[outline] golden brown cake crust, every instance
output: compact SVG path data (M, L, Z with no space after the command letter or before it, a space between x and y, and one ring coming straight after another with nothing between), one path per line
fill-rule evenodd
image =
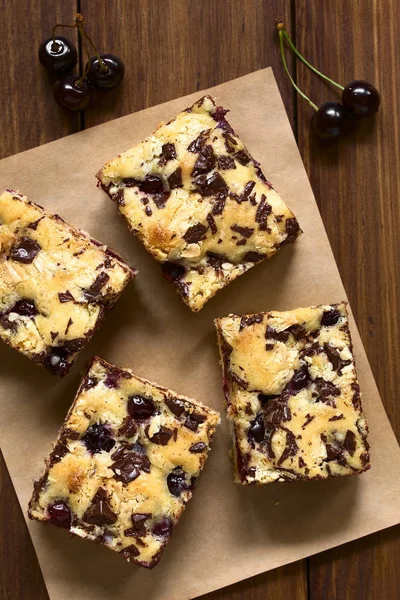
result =
M61 217L50 213L16 192L6 190L0 196L0 339L54 373L65 376L82 347L86 344L101 321L107 308L113 306L130 279L137 274L137 270L130 268L119 255L84 232L68 225Z
M129 369L119 369L96 356L84 379L48 461L45 473L37 483L28 509L30 518L64 527L77 536L97 541L142 566L152 567L157 563L186 504L191 497L194 484L204 465L219 417L218 413L196 401L177 394L134 375Z
M224 388L227 405L227 414L232 426L234 442L235 481L245 484L301 479L305 480L355 474L366 470L370 467L367 438L367 426L362 409L345 303L297 309L291 311L262 313L242 316L233 315L215 320L224 375Z
M150 253L161 263L165 277L175 284L183 299L195 312L220 289L262 260L275 254L282 244L294 241L301 232L297 220L264 176L259 165L250 155L225 118L226 110L216 106L214 99L207 95L181 113L173 121L162 125L146 140L107 163L97 175L104 189L115 202L131 229L139 238Z

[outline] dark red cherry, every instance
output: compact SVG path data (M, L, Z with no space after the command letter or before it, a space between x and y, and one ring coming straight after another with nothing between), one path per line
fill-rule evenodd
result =
M371 116L377 112L380 104L380 93L373 85L366 81L362 80L355 80L346 85L342 93L342 102L344 107L352 116L362 118Z
M100 54L101 62L97 56L90 58L89 65L85 65L88 70L87 75L90 82L95 86L101 88L112 88L120 84L124 76L125 69L124 64L120 58L112 54Z
M53 91L54 97L57 103L64 108L75 111L82 110L87 106L92 94L92 88L89 82L81 79L77 74L70 73L55 83Z
M64 501L57 501L52 505L48 507L48 513L50 518L50 522L54 525L60 527L69 529L71 522L71 514L70 510Z
M103 451L109 452L113 448L115 444L115 440L113 439L109 430L107 427L100 423L95 423L88 427L86 432L82 438L82 441L90 452L93 454Z
M43 42L39 47L38 57L42 66L47 69L50 75L55 76L59 76L67 73L73 69L77 63L77 52L75 47L67 38L58 35L54 40L50 38Z
M345 123L346 115L345 110L342 104L330 101L321 105L312 118L312 123L315 133L320 137L325 139L338 138L342 132Z
M145 420L152 416L155 410L154 404L151 399L138 395L134 396L131 396L128 401L128 412L133 419L138 420Z
M183 492L191 489L191 484L186 479L186 473L180 467L176 467L167 477L167 485L169 490L171 494L177 497Z

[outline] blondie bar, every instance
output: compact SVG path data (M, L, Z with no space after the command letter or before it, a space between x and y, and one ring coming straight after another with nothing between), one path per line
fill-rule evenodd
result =
M31 518L65 528L75 535L96 541L121 554L125 559L150 568L157 564L177 522L191 496L195 481L203 468L214 432L219 420L219 414L204 405L135 376L129 369L120 369L96 357L82 383L51 454L43 477L36 483L28 513Z
M217 106L211 96L206 96L178 115L174 120L162 125L147 139L107 163L97 175L102 187L116 204L132 232L137 235L149 253L161 263L164 276L175 285L182 298L193 311L198 311L217 291L261 261L275 254L282 244L294 241L301 232L297 220L265 177L257 163L234 132L225 118L226 110Z
M116 253L87 234L70 226L60 216L49 213L26 197L12 191L5 191L0 196L0 338L10 346L47 368L51 372L62 376L66 374L80 351L88 341L102 320L106 309L114 305L130 279L138 273L129 267Z
M285 312L272 312L221 318L216 320L216 325L223 368L225 397L234 440L233 454L236 481L244 484L267 483L275 481L320 479L357 473L367 470L370 466L368 449L366 421L362 409L345 303L292 310Z

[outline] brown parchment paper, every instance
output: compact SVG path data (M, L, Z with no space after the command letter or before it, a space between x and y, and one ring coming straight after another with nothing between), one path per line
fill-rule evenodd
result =
M132 367L136 373L206 403L223 412L223 399L213 318L233 312L237 314L336 302L346 297L326 235L271 69L265 69L208 90L231 111L227 118L300 221L304 236L218 293L197 315L182 304L173 287L160 276L160 269L128 231L114 205L97 186L94 175L104 162L148 135L160 121L169 119L203 95L202 91L105 124L0 161L0 188L19 189L31 198L120 251L140 271L66 379L59 381L2 344L0 348L1 395L0 400L0 443L24 513L31 494L33 478L42 472L44 458L48 453L77 388L82 367L94 353L118 365ZM362 476L331 481L243 488L234 484L228 453L230 442L225 420L217 432L214 446L196 490L159 565L153 572L128 564L117 555L93 543L71 538L64 531L35 522L28 523L51 600L187 599L390 526L400 522L400 452L377 391L357 329L352 322L355 355L364 404L370 428L372 469Z

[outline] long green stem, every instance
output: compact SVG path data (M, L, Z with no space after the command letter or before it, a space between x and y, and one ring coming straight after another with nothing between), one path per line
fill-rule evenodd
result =
M318 70L305 59L296 48L293 43L291 39L287 33L285 29L281 30L286 41L292 50L296 55L309 69L322 78L327 81L341 90L345 89L343 86L329 78Z
M279 35L280 49L282 61L286 72L293 86L299 94L302 97L309 103L312 108L317 111L318 107L300 90L294 81L288 69L284 52L284 41L283 30L281 29L278 30Z

